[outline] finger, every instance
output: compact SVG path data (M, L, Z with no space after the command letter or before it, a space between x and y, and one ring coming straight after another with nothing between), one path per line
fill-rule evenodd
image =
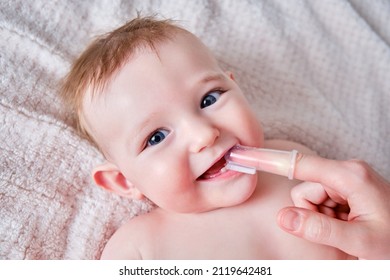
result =
M291 197L295 206L298 207L307 209L325 214L328 216L336 218L342 217L344 220L345 216L343 213L340 217L339 212L343 210L342 206L335 201L329 197L329 195L321 184L317 183L307 182L302 182L292 188L291 193ZM349 211L347 212L343 211L348 215ZM342 202L345 204L345 201Z
M291 188L291 197L295 206L312 210L317 212L317 205L320 205L328 199L328 196L322 185L318 183L307 182L303 182Z
M326 215L329 217L336 218L337 216L337 215L334 209L329 207L327 207L323 205L319 205L318 208L318 212Z
M383 209L389 209L388 203L385 198L390 197L390 192L389 183L377 173L366 163L362 161L356 160L341 161L331 160L312 155L298 154L294 171L294 177L301 180L321 183L331 199L340 204L348 205L351 211L348 219L354 219L358 217L363 218L370 213L384 213Z
M329 198L327 199L323 202L323 205L327 207L332 208L336 207L338 205L337 202L336 202L333 200Z
M359 238L351 238L349 237L358 235L359 228L353 223L331 218L323 214L311 211L306 209L293 207L288 207L281 210L278 215L278 225L284 230L294 235L305 239L309 241L335 247L350 254L355 255L361 246Z
M294 171L294 178L305 181L320 183L328 189L334 190L340 197L338 200L342 201L342 200L346 201L346 198L350 196L357 191L361 191L364 190L360 183L353 180L354 175L344 162L326 159L314 155L298 154ZM348 184L345 183L346 177L349 181Z

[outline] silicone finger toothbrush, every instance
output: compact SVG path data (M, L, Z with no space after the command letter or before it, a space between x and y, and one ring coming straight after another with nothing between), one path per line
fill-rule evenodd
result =
M226 168L232 170L249 174L254 174L258 171L263 171L288 177L291 181L294 177L295 164L298 152L296 150L286 151L257 148L238 145L232 148L225 156L227 163Z

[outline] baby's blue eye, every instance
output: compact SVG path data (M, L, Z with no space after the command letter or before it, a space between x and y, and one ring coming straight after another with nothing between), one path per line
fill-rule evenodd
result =
M147 146L151 146L156 145L163 141L165 138L169 133L169 131L163 129L159 129L152 134L148 140L147 145Z
M223 92L215 90L207 94L202 100L200 106L202 109L206 107L210 106L216 102L220 97L222 93Z

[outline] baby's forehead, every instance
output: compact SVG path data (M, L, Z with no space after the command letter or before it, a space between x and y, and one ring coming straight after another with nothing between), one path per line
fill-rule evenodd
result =
M215 58L206 46L202 43L200 39L190 32L182 31L171 37L152 45L147 44L141 45L125 58L121 65L112 74L99 84L90 84L85 95L84 102L93 103L107 100L123 82L128 84L128 80L133 80L132 87L136 84L141 84L148 86L161 77L166 75L169 71L174 72L176 67L184 70L173 74L182 75L183 80L191 79L192 74L198 75L197 71L203 71L208 70L219 71L220 68ZM156 68L165 68L164 71L157 72ZM187 77L183 74L186 69L190 69L193 71L187 71Z
M95 85L91 88L95 90L96 89L102 93L107 91L115 82L117 77L121 75L127 67L131 67L133 64L143 69L144 63L138 61L150 61L150 58L158 60L161 64L176 63L179 65L188 59L188 63L196 63L200 59L204 61L209 61L209 65L214 65L219 67L218 63L213 55L208 48L204 45L200 39L190 32L178 32L172 37L162 41L160 41L152 45L141 45L134 50L113 73L113 74L104 81L104 87L99 88ZM145 67L150 65L150 70L153 70L154 64L149 64L145 63ZM145 76L150 75L146 71Z
M171 36L154 42L144 42L140 41L134 47L129 49L125 55L122 55L122 61L115 66L112 71L111 75L107 76L96 83L91 82L87 92L93 92L93 94L104 91L105 87L111 83L114 79L123 69L126 65L134 63L134 61L145 55L153 55L159 57L160 49L166 46L169 48L184 49L188 47L188 45L184 45L183 42L192 42L189 44L196 44L200 49L204 47L199 38L193 34L185 30L179 30Z

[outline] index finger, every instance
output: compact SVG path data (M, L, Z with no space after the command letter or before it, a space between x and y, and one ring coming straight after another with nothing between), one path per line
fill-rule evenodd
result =
M294 174L294 178L299 180L319 183L347 197L362 189L361 183L354 180L355 176L347 166L346 161L341 161L326 159L318 156L298 153L295 165Z

